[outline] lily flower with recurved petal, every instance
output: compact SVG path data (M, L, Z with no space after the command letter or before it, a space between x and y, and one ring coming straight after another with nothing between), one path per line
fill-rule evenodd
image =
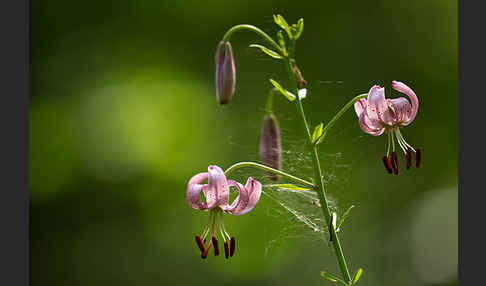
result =
M407 169L409 169L412 163L411 153L415 151L416 157L416 168L420 165L422 153L420 148L415 149L409 144L405 140L399 128L409 125L415 118L418 112L419 102L417 97L413 90L402 82L392 81L392 88L407 95L410 99L411 103L405 98L401 97L393 99L386 99L384 89L377 85L373 86L368 93L368 98L359 100L353 105L358 116L360 127L364 132L374 136L379 136L386 132L388 136L388 147L386 155L382 155L382 160L385 167L388 172L397 174L399 173L398 160L395 150L395 137L402 151L406 154L407 164ZM390 141L393 149L390 156Z
M192 177L189 181L187 189L187 203L194 209L209 211L209 218L208 223L201 236L197 235L195 237L196 242L202 254L201 257L205 259L211 246L214 245L214 252L215 256L219 255L218 238L219 234L223 239L224 243L225 257L228 258L233 256L235 249L235 238L229 235L223 222L223 215L225 212L233 215L242 215L252 210L259 200L262 192L262 187L261 183L249 177L245 186L233 180L227 180L223 170L217 166L213 165L208 167L208 172L200 173ZM229 205L230 186L234 186L238 191L238 197ZM204 194L205 202L201 201L201 192ZM205 246L206 236L210 239L207 246ZM202 184L206 179L208 184Z

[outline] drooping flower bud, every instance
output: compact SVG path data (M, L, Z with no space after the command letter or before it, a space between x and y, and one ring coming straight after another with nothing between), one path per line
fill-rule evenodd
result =
M280 170L282 166L282 153L280 132L280 128L278 122L274 114L268 115L266 114L264 118L261 131L260 148L260 157L263 164L276 169ZM278 175L271 173L267 173L268 175L273 181L277 181L280 177Z
M231 99L234 93L235 89L235 83L236 79L235 70L235 65L230 42L221 41L218 45L215 56L216 72L216 82L217 100L219 104L227 104Z

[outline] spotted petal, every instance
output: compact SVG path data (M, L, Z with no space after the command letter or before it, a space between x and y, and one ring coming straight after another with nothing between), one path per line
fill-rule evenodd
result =
M360 99L354 103L354 108L356 113L359 118L361 114L366 108L367 106L367 100L362 98L363 99Z
M384 133L385 128L383 127L378 123L378 125L373 125L377 123L374 121L370 120L367 114L366 110L361 113L359 120L360 127L364 132L374 136L378 136Z
M248 203L245 208L240 211L233 211L232 215L241 215L251 211L258 202L260 198L262 190L262 186L260 182L257 181L250 177L249 177L245 186L249 196L249 200Z
M384 113L388 107L385 98L384 88L383 88L375 84L370 90L368 94L367 107L366 109L369 121L371 122L371 125L376 126L383 125L382 117Z
M411 123L415 118L418 111L419 103L418 99L416 95L412 89L403 83L397 81L393 81L392 84L392 88L393 88L398 91L405 94L409 97L412 104L411 110L408 118L409 119L404 122L401 123L401 125L405 126Z
M233 215L237 215L241 213L247 206L249 202L250 199L250 195L247 188L241 184L237 182L232 180L228 180L228 184L231 186L235 186L238 190L238 195L231 205L222 207L223 209L224 210Z
M208 185L206 189L205 187L204 193L206 197L207 207L209 210L217 206L227 205L229 198L229 187L228 182L224 173L222 169L217 166L213 165L208 167Z
M409 119L412 111L412 107L407 99L403 97L399 97L399 98L389 100L393 108L394 113L396 117L396 122L398 123L407 122Z
M207 205L205 202L201 202L200 197L200 193L205 185L200 184L208 178L208 173L199 173L194 176L189 180L187 190L187 194L186 198L188 203L192 208L197 209L204 210L202 209L207 209Z

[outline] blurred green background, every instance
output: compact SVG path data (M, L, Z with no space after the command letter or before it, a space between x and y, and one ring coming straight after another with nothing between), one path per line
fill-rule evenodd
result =
M351 204L357 205L343 228L341 236L344 252L353 273L359 266L365 270L359 285L457 285L457 1L106 1L72 1L47 0L30 2L30 50L31 92L30 119L30 279L32 285L249 285L330 285L319 274L322 270L339 273L332 249L323 243L322 236L304 227L265 195L253 211L241 217L225 216L226 227L237 237L237 252L231 260L212 256L202 261L193 236L201 232L208 215L190 208L184 200L188 178L214 164L226 168L238 161L258 161L259 134L270 77L288 86L284 65L247 46L262 41L250 32L236 33L231 40L236 61L237 79L236 95L228 106L216 105L214 81L214 54L216 46L227 29L239 23L255 24L273 36L277 30L271 15L281 13L292 24L303 16L306 26L297 47L297 62L308 84L308 96L304 103L310 125L328 121L347 100L377 84L385 86L388 97L401 96L390 88L392 79L403 81L414 89L420 100L419 114L413 124L401 130L408 142L424 151L422 167L394 176L386 174L380 160L387 142L384 136L376 138L361 132L354 111L348 112L330 132L320 151L329 194L339 215ZM274 106L282 129L284 169L305 178L313 176L309 158L303 147L304 136L295 106L278 97ZM243 170L233 177L244 183L250 175L267 182L259 171Z

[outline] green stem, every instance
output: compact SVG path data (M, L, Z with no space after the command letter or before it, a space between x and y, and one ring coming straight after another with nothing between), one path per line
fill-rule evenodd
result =
M268 94L265 111L266 111L266 114L270 116L273 112L274 95L277 90L278 92L278 89L274 88L272 88L269 92Z
M367 94L362 94L353 98L330 120L323 129L323 131L322 135L319 140L319 143L323 141L328 131L343 114L360 99L365 98L369 95Z
M258 163L252 162L240 162L231 166L225 171L225 175L228 176L233 172L238 169L246 167L251 167L255 168L274 173L287 178L301 184L306 185L310 187L315 188L315 185L312 183L297 177L284 172Z
M314 167L314 179L317 184L316 189L320 202L322 210L330 231L332 232L333 239L332 243L334 247L335 253L341 272L346 283L350 283L351 279L340 243L339 238L333 227L329 227L330 223L330 211L325 193L321 169L316 146L312 142L312 138L307 122L301 99L297 95L297 108L302 120L303 126L306 131L308 140L308 147L311 154ZM297 80L293 71L292 61L294 61L295 40L291 40L291 44L289 46L289 57L285 60L289 77L291 82L291 86L293 94L298 94Z
M284 54L283 50L282 49L270 36L260 29L252 25L245 24L242 24L234 26L227 31L223 38L223 41L229 41L230 38L233 33L240 30L248 30L256 33L270 44L276 49L278 50L279 54L283 56Z

